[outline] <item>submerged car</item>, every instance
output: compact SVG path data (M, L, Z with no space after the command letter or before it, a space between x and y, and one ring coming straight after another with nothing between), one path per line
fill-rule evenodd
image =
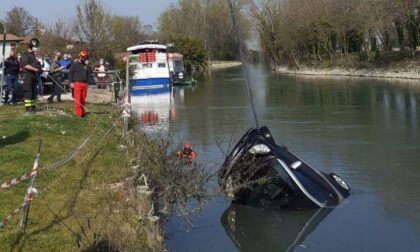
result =
M268 128L264 126L258 129L251 128L240 140L228 155L219 172L219 184L229 199L237 203L246 204L274 204L283 207L289 207L299 209L303 209L325 207L335 207L346 198L350 195L350 188L346 182L340 177L333 173L327 174L318 170L307 163L286 147L277 145L274 140Z

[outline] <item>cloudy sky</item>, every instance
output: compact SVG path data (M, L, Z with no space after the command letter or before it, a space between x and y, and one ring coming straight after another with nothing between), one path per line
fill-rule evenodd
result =
M84 0L0 0L0 19L4 18L6 13L15 6L23 6L31 15L40 19L44 23L51 23L59 17L69 18L74 16L76 7L80 2L84 2ZM155 26L157 22L157 18L161 12L167 8L171 3L175 3L177 0L99 0L104 6L114 14L125 15L138 15L144 24L150 24Z

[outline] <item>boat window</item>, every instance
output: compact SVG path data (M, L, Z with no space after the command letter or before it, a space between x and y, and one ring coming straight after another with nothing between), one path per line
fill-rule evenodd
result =
M138 65L136 64L130 64L130 70L133 71L138 69Z
M142 68L152 68L152 64L142 64Z
M165 68L166 66L166 64L164 63L158 63L158 68Z

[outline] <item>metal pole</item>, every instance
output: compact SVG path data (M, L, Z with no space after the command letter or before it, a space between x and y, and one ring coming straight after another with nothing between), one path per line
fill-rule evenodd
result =
M25 193L24 203L26 203L25 207L23 209L22 216L21 220L19 224L19 229L21 230L23 229L24 234L26 231L27 221L29 217L29 213L30 203L32 199L33 190L36 177L36 173L32 176L26 195ZM42 141L40 138L39 143L38 150L33 170L39 168L40 151L42 143Z
M125 92L127 99L128 97L128 102L131 103L131 99L129 91L130 87L129 78L129 64L130 58L129 60L130 56L129 58L130 55L127 55L126 72L126 77Z
M2 53L3 57L2 68L2 74L0 80L0 91L1 97L0 106L4 105L3 104L3 84L4 78L5 72L4 74L5 64L5 54L6 36L6 28L3 24L3 44Z
M127 98L128 103L132 104L131 103L130 90L129 92L130 87L129 78L129 66L130 58L128 54L127 58L126 67L126 79L125 88L124 107L124 111L128 112L128 105L126 101ZM123 136L126 137L128 133L129 121L127 116L125 115L123 115Z

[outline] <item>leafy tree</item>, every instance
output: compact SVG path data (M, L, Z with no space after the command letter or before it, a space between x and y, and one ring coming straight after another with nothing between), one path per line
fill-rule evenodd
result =
M184 65L187 70L198 69L204 69L207 65L207 54L202 42L193 39L185 38L180 38L175 41L175 46L176 50L184 56L183 61Z

